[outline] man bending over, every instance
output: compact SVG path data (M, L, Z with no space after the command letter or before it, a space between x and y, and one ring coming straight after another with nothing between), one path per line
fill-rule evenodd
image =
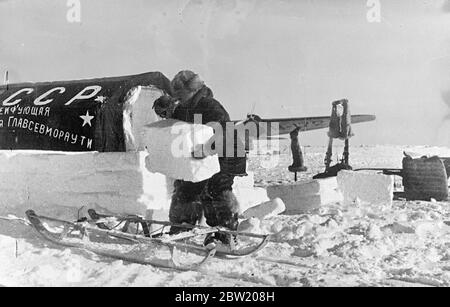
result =
M236 140L233 144L234 154L230 157L226 155L225 145L223 151L219 153L220 172L216 174L210 179L196 183L176 179L174 186L175 190L172 199L169 216L170 221L177 224L186 223L194 225L200 220L203 213L209 226L221 226L236 231L238 224L238 202L232 191L232 187L235 176L246 176L246 154L237 152L238 146ZM180 71L171 82L174 90L174 97L164 96L155 101L154 106L155 111L161 118L170 118L191 123L194 123L194 115L201 116L202 124L206 125L211 122L219 123L223 128L223 144L226 145L226 136L225 129L226 123L231 121L229 115L223 106L213 97L213 93L193 71ZM208 236L205 241L206 245L216 240L226 244L231 244L231 236L217 233ZM210 153L202 146L195 150L194 157L204 157ZM183 230L173 226L170 233L174 234Z

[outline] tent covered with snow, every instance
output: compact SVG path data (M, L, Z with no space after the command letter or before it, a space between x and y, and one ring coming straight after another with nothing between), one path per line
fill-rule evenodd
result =
M159 72L149 72L144 74L128 76L87 80L13 84L0 87L0 150L20 150L24 149L62 151L78 151L120 152L139 150L139 129L144 125L156 120L156 115L151 111L153 102L164 93L172 94L169 79Z

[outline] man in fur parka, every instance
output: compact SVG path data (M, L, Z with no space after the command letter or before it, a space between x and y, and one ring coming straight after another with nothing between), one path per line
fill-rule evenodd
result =
M204 215L209 226L221 226L236 231L238 224L238 204L235 196L232 191L232 187L235 176L246 176L246 158L245 153L239 153L236 138L233 143L234 156L226 156L226 123L231 121L229 115L225 109L213 96L213 92L204 83L197 74L191 71L181 71L174 78L171 83L175 97L163 96L154 103L155 112L162 118L171 118L190 123L194 123L195 116L201 115L202 124L214 122L219 123L223 128L223 153L219 151L220 172L216 174L210 179L196 183L181 180L177 180L174 185L175 190L172 199L169 216L170 222L178 224L186 223L195 225ZM217 241L227 244L231 244L231 237L223 234L214 234L206 237L205 244ZM200 159L210 154L205 146L199 146L192 155ZM171 227L171 234L184 230L177 227ZM214 149L214 144L210 147Z

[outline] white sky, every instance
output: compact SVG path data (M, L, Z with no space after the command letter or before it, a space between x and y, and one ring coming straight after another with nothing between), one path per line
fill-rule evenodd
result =
M443 94L450 90L450 1L380 0L382 23L368 23L367 18L367 0L334 1L330 0L265 0L234 1L230 0L184 0L174 1L124 0L81 0L81 23L70 23L66 21L67 0L0 0L0 70L9 70L11 82L75 79L140 73L148 71L161 71L171 79L178 70L191 69L199 73L235 119L242 118L256 105L255 113L263 117L329 115L332 100L346 98L350 100L352 113L372 113L378 116L377 122L353 126L356 133L352 144L450 145L450 124L442 121L450 112L450 94ZM325 130L305 133L302 138L302 144L327 145Z

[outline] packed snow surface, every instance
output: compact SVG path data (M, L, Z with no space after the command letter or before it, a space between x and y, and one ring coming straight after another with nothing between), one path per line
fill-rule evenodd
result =
M103 257L84 251L56 246L43 240L33 229L13 217L23 217L23 212L12 212L0 220L0 285L11 286L222 286L450 286L450 202L396 201L391 204L371 204L358 200L346 206L339 202L327 204L307 214L297 215L280 215L264 220L257 226L261 232L272 234L271 241L266 248L255 255L237 260L224 260L215 258L197 271L180 272L118 261ZM354 168L365 167L401 167L402 150L427 154L435 152L442 156L450 157L450 148L376 146L351 148L350 160ZM282 151L280 155L270 157L279 160L276 168L267 168L268 155L251 157L250 167L255 173L255 181L260 186L293 182L293 175L286 170L291 161L290 153ZM306 164L311 171L301 175L301 179L310 179L312 174L322 170L322 163L326 147L307 147L304 151Z

